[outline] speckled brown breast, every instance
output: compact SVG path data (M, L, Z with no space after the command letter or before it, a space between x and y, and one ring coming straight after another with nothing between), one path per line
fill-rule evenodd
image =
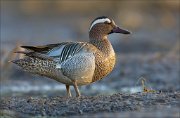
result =
M97 53L99 52L95 53L96 63L94 75L92 81L93 82L97 81L101 79L107 75L113 70L116 60L116 57L114 52L113 54L108 56L108 57L103 56L99 53Z

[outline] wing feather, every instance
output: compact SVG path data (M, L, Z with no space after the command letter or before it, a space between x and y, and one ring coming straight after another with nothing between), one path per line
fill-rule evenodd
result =
M47 60L51 61L55 60L53 58L41 53L35 52L28 52L22 51L18 51L14 53L19 53L24 54L29 57L38 58L43 60Z
M55 44L51 44L40 46L21 46L21 47L31 51L42 53L46 53L52 50L56 47L61 47L59 46L65 45L69 43L72 43L70 42L63 42L61 43Z
M35 57L39 58L46 59L46 58L51 60L51 59L55 58L53 59L57 61L60 63L64 61L78 53L87 43L79 42L65 42L57 44L52 44L41 46L21 46L21 47L31 51L32 52L26 52L27 53L25 54L25 52L23 52L25 55L29 56L30 57Z

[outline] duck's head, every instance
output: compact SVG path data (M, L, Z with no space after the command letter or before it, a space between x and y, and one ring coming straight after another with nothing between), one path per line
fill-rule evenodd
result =
M114 33L130 34L131 33L127 30L121 28L117 26L113 20L105 16L100 16L102 17L97 17L97 18L93 20L90 26L89 33L90 35L95 34L99 34L106 35Z

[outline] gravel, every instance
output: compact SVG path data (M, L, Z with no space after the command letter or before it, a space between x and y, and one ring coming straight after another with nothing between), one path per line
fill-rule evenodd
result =
M74 97L70 98L60 96L54 97L9 97L1 98L0 102L1 116L20 116L24 117L35 116L47 116L56 117L60 116L87 117L94 116L92 117L105 116L116 116L114 117L123 116L135 115L136 117L140 116L144 117L147 112L147 116L159 116L157 115L160 111L161 116L172 117L179 117L180 101L180 92L172 92L170 93L166 92L144 93L140 93L129 94L119 93L111 95L86 96L82 96L79 98ZM150 113L155 112L155 115Z

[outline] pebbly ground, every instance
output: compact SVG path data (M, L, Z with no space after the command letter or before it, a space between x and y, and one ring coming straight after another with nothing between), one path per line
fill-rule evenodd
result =
M68 98L60 96L54 97L12 97L1 98L0 103L1 114L11 117L15 116L19 117L40 116L49 116L53 117L64 116L71 116L75 117L79 115L85 117L101 117L105 116L110 117L130 116L132 115L135 117L152 116L175 117L179 117L180 115L179 108L180 110L180 92L166 93L162 92L157 92L153 93L143 93L125 94L119 93L107 96L103 95L93 96L92 97L84 96L77 98L76 97Z

